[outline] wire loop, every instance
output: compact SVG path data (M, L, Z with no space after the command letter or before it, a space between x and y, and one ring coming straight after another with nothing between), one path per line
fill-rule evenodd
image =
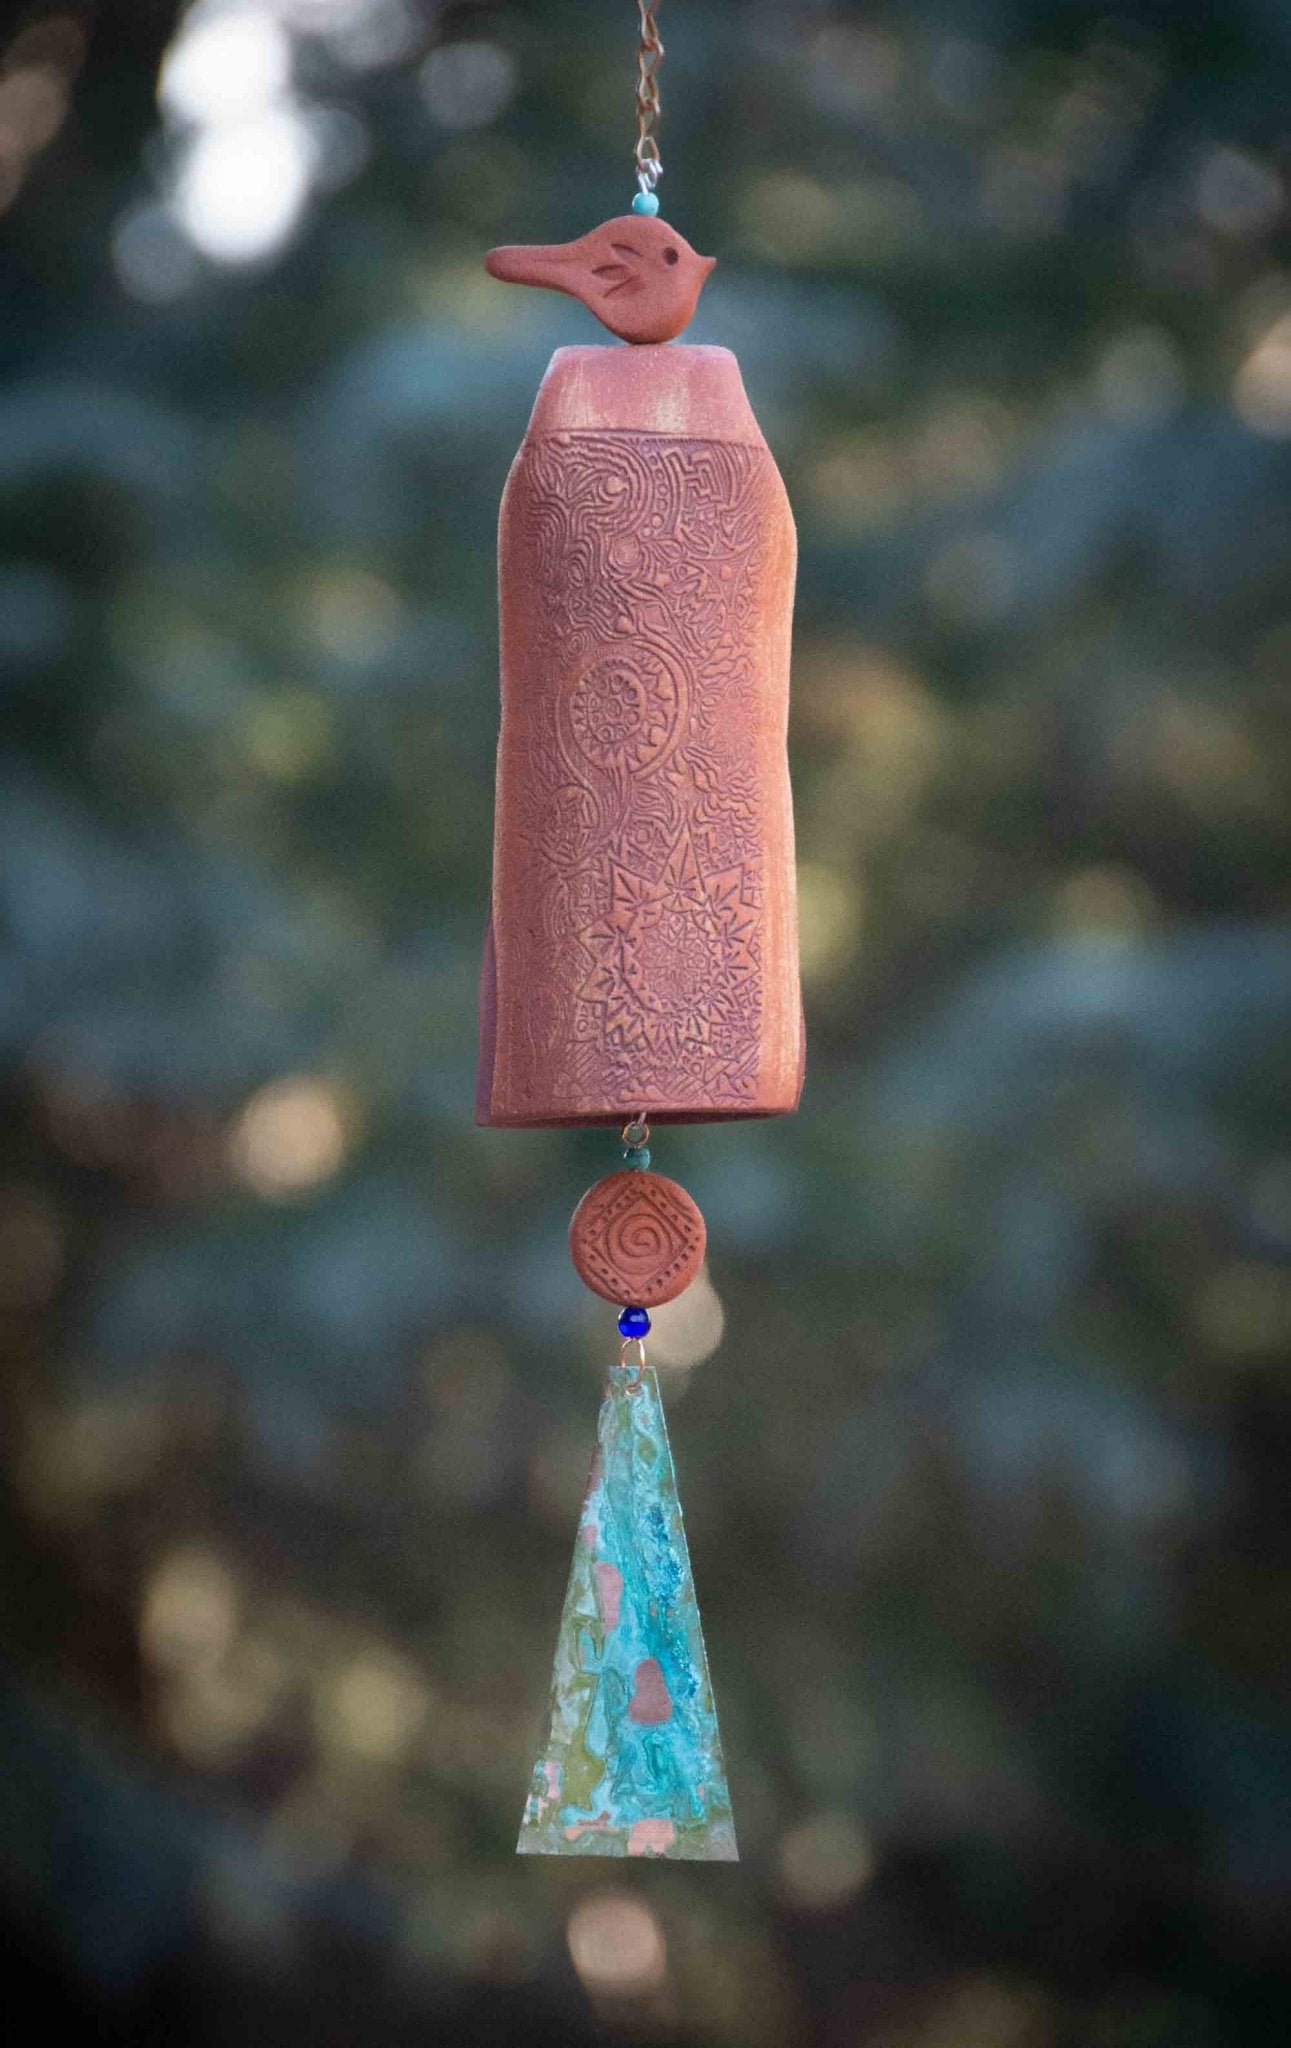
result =
M630 1371L635 1375L624 1391L634 1394L639 1388L646 1369L646 1360L644 1338L629 1338L623 1340L620 1348L619 1365L621 1370Z

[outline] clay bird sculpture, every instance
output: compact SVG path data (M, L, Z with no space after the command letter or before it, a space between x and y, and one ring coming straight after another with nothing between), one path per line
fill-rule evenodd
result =
M617 337L634 344L664 343L678 335L693 317L698 297L716 259L699 255L681 235L657 217L629 214L612 219L572 242L556 245L508 245L492 249L486 258L486 270L499 280L556 289L577 298Z

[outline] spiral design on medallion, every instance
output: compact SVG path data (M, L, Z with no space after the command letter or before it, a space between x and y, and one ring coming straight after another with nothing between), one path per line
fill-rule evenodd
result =
M584 1196L570 1225L570 1253L580 1277L593 1292L620 1305L655 1306L679 1296L695 1277L704 1256L706 1232L701 1211L682 1187L663 1176L638 1170L625 1170L602 1179Z
M615 1218L605 1237L604 1252L622 1271L651 1273L672 1254L674 1239L667 1222L651 1205L628 1210Z

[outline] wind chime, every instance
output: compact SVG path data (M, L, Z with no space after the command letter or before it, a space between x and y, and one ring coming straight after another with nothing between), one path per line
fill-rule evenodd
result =
M720 1738L659 1388L645 1356L651 1309L676 1298L696 1277L705 1254L705 1220L687 1191L651 1168L651 1125L771 1116L796 1108L803 1076L791 799L785 747L796 537L786 494L728 349L674 345L714 264L658 216L659 39L653 6L641 0L633 210L564 245L499 247L486 260L494 278L557 289L579 299L625 346L559 348L548 367L502 499L499 539L501 709L491 918L483 965L477 1121L487 1126L622 1126L623 1164L582 1197L569 1230L573 1264L587 1287L618 1308L619 1351L608 1373L557 1646L548 1720L521 1822L519 1852L732 1860L738 1855Z

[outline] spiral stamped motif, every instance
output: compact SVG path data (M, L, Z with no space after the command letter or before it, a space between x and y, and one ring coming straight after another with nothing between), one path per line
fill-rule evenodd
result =
M703 1262L707 1234L701 1211L688 1193L677 1183L653 1172L629 1169L611 1174L594 1185L578 1205L570 1225L570 1251L575 1268L586 1287L608 1301L650 1308L674 1299L690 1285Z

